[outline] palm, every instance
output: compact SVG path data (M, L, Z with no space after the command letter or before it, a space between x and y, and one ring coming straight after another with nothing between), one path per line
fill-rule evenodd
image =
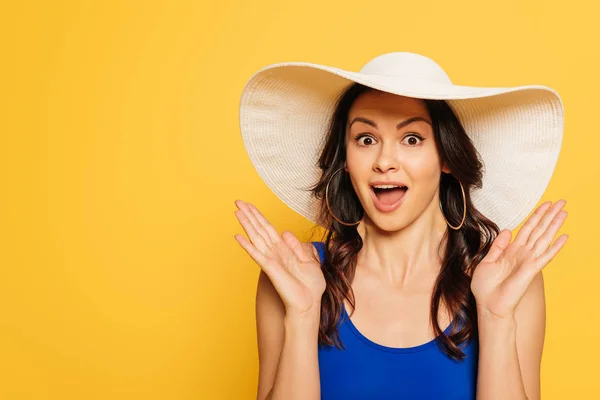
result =
M273 246L268 249L265 254L265 265L263 270L267 271L271 271L271 280L281 278L277 289L286 307L296 309L300 312L306 311L314 304L316 299L320 300L320 297L323 292L325 282L319 263L312 257L306 254L299 257L291 252L282 251L279 246ZM279 276L272 276L275 274Z
M511 230L503 230L495 239L488 253L475 269L472 277L471 288L478 307L495 315L502 318L507 318L511 316L536 274L552 260L567 240L568 235L562 235L550 246L555 235L567 216L567 212L561 209L564 205L565 201L559 201L551 208L548 202L541 205L521 229L514 241L510 242L512 235Z
M275 229L254 206L240 201L236 203L239 209L236 213L237 218L247 234L250 241L241 235L236 235L236 239L240 244L257 263L269 278L282 300L288 312L303 314L316 309L320 306L321 297L325 289L325 281L319 261L310 253L305 250L302 243L290 232L285 232L280 236Z

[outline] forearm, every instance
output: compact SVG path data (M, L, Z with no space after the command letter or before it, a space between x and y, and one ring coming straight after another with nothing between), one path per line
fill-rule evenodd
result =
M512 319L500 319L478 311L479 349L477 392L477 400L503 400L507 399L520 400L527 400L519 363L516 341L516 320Z
M285 334L282 351L273 387L266 399L277 400L281 399L290 400L298 399L307 400L318 400L320 396L320 381L318 359L318 343L319 319L318 315L303 317L291 317L286 315L284 325Z

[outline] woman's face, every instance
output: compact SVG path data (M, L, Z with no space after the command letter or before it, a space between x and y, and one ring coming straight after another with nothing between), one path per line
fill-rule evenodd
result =
M350 109L346 128L346 169L349 173L355 191L369 219L383 231L396 231L408 225L420 216L435 199L436 205L441 172L450 172L442 168L434 137L430 116L422 100L394 95L384 92L370 91L360 95L355 101Z

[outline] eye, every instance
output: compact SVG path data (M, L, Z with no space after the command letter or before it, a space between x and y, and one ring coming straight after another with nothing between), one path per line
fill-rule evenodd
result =
M372 136L364 134L361 134L356 137L353 139L357 142L359 146L366 147L375 144L375 140Z
M405 137L404 140L408 139L409 145L411 147L417 146L417 145L424 140L422 137L416 134L412 134Z

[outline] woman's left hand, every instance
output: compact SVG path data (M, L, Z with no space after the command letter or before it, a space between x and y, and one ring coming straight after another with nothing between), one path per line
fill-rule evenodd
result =
M496 317L504 319L514 319L514 311L533 279L557 254L567 241L568 235L562 235L552 244L553 239L567 217L567 211L562 209L567 201L559 200L551 208L552 202L546 202L540 205L519 231L514 241L511 243L512 232L507 229L500 232L492 244L488 253L474 270L471 283L471 290L476 300L478 312L486 312Z

